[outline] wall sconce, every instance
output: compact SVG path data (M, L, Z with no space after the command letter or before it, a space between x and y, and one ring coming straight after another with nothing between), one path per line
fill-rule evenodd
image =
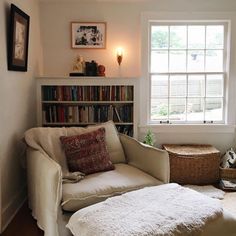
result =
M118 47L116 51L117 57L117 61L119 65L119 67L121 63L123 58L123 48L119 47L119 49Z

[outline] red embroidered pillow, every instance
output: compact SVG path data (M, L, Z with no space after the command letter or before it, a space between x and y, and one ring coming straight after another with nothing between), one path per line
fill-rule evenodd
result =
M90 174L102 171L114 170L114 166L111 161L107 149L105 141L105 128L98 128L100 129L90 132L79 135L71 136L60 136L60 140L64 148L67 160L68 167L70 172L74 172L78 171L82 172L86 174Z

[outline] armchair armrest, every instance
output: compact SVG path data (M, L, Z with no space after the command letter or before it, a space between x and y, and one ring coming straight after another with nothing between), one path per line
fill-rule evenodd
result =
M38 151L28 147L27 150L27 160L28 190L29 204L33 215L37 220L38 226L45 231L45 236L53 235L58 236L58 227L57 222L58 212L62 196L62 173L60 165L58 164L48 156Z
M135 139L123 134L119 134L122 145L124 149L125 154L128 160L128 164L129 164L140 169L158 179L165 183L169 183L170 172L169 161L169 157L168 152L163 150L146 145L140 142Z

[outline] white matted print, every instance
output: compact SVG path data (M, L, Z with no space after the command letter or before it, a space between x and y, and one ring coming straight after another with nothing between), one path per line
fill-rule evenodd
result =
M72 22L71 24L72 48L87 49L104 49L106 46L106 23L104 22L94 22L96 23L90 22Z

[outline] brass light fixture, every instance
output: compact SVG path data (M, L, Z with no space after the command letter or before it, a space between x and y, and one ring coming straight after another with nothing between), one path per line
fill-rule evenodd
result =
M116 53L117 57L117 61L119 65L119 67L121 63L123 58L123 48L119 47L118 49L117 47Z

